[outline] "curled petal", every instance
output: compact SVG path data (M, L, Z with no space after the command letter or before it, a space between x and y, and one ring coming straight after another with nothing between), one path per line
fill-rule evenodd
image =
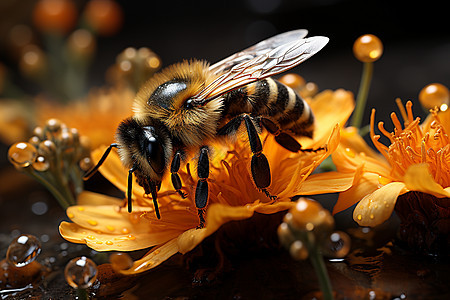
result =
M149 270L159 265L178 252L177 241L176 237L166 243L156 247L150 251L142 258L134 262L132 268L125 270L121 270L121 273L125 275L131 275L141 273L145 271Z
M439 198L446 197L450 197L450 193L447 191L433 179L429 171L427 164L416 164L411 166L405 171L404 181L407 188L412 191L418 191L429 194L433 195Z
M350 207L362 199L367 195L371 194L379 188L378 180L379 176L377 174L369 173L363 173L361 177L357 182L353 182L351 188L347 190L340 193L338 200L336 204L333 209L333 214L338 213Z
M400 194L406 192L407 190L404 183L400 182L391 182L363 198L356 207L353 213L354 220L361 226L370 226L372 227L380 224L387 220L391 215L393 211L397 198Z

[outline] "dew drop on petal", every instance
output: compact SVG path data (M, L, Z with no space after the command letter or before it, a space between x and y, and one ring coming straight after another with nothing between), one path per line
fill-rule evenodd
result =
M41 250L41 245L39 241L35 236L26 234L22 234L12 241L8 248L6 256L7 260L11 263L17 267L22 267L34 261L36 257L40 254Z
M127 254L125 253L112 253L109 258L112 268L117 272L121 270L125 270L131 268L133 265L133 261L131 257Z
M326 256L334 258L341 258L347 255L350 250L351 240L349 236L345 232L339 231L335 231L337 232L333 232L325 242L323 246L323 252Z
M89 287L93 284L97 277L97 265L90 259L84 256L72 259L66 266L64 272L65 278L69 285L75 288L85 289Z
M25 142L14 143L9 149L8 152L8 157L11 163L18 167L27 167L33 163L35 162L37 155L37 150L32 144Z

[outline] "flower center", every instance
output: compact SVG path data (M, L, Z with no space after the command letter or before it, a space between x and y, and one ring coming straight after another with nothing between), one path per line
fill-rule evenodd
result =
M419 126L420 118L414 119L412 112L412 103L408 101L405 108L398 99L397 103L404 120L404 130L395 113L391 113L391 118L395 127L394 132L390 133L384 129L383 122L378 122L378 129L390 140L391 144L387 147L378 141L380 136L374 134L374 110L372 111L371 122L371 137L374 144L378 150L382 153L392 166L391 176L397 179L402 179L409 166L414 164L425 163L429 166L429 170L435 181L445 188L450 185L450 144L450 140L440 120L436 110L431 111L431 116L433 119L428 126Z

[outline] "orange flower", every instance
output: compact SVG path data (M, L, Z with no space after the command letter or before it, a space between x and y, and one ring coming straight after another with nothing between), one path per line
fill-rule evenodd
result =
M125 274L139 273L155 267L176 253L185 253L191 250L225 223L232 220L241 220L249 218L255 213L270 214L289 209L293 204L290 199L301 192L300 185L325 158L335 150L339 142L339 123L344 124L353 110L353 95L349 92L339 90L335 92L326 91L316 96L310 104L316 117L317 129L313 140L305 138L298 139L304 148L314 148L322 146L327 142L327 151L292 153L279 146L272 136L263 133L261 137L264 143L263 150L271 165L272 181L269 192L279 197L276 201L272 201L254 187L250 171L251 152L247 143L239 140L231 146L212 145L215 154L210 164L211 173L208 180L210 189L208 206L206 208L206 220L204 229L196 229L199 221L194 199L197 178L192 175L189 165L179 172L187 198L183 200L173 189L170 178L164 179L158 197L161 219L156 218L152 201L137 184L133 186L134 211L130 214L123 208L125 201L89 192L82 193L79 199L79 205L71 207L67 210L67 214L74 223L62 222L60 226L60 233L68 241L85 244L98 251L116 250L121 251L130 251L156 246L142 258L136 261L130 269L121 271ZM124 169L117 154L113 151L100 169L103 175L120 189L126 192L128 171ZM96 151L91 155L98 162L105 148Z
M412 103L408 102L405 107L398 101L400 111L404 121L403 128L396 114L392 113L391 118L395 128L393 133L387 132L383 126L383 122L378 123L378 128L390 141L389 148L379 141L380 136L374 134L375 110L372 110L371 121L371 138L375 146L380 152L382 156L373 151L356 132L354 128L345 129L341 139L341 143L332 156L338 171L311 176L308 181L303 184L302 189L308 194L314 194L332 192L340 192L339 198L332 213L337 213L357 203L353 216L354 220L363 226L375 226L382 223L389 218L393 211L398 197L410 191L422 192L439 198L450 197L450 151L448 131L450 126L450 112L442 112L432 111L428 119L420 127L418 118L414 119L412 109ZM326 188L320 187L325 181L329 183Z

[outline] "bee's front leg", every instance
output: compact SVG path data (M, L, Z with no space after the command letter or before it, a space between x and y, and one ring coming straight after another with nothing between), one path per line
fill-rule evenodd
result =
M172 161L171 166L171 179L173 186L176 191L183 199L187 197L186 192L185 194L182 190L181 192L182 185L181 180L178 174L181 162L182 153L179 149L175 154Z
M208 151L209 153L208 147L204 146L200 148L200 153L198 161L197 174L199 179L197 185L195 193L195 203L197 208L200 221L199 228L203 228L205 223L204 214L204 208L206 207L208 199L208 184L207 179L209 176L209 162Z

